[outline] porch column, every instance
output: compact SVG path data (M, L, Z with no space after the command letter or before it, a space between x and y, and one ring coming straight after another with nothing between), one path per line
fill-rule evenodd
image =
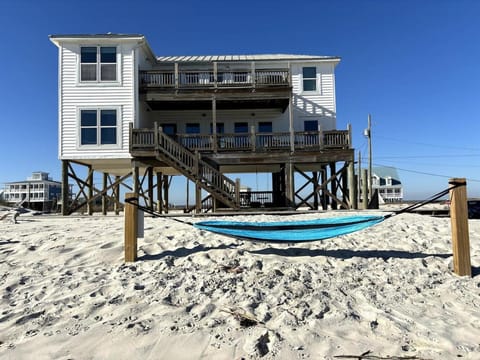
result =
M201 190L202 190L198 183L198 179L195 184L195 199L196 203L195 210L196 214L201 213L202 201L201 194ZM212 200L215 201L214 197Z
M327 171L326 166L322 166L321 175L322 190L321 197L322 210L327 210L328 206L328 198L325 191L324 192L324 187L326 187L327 186L326 181L326 173Z
M352 160L348 165L348 196L351 210L352 209L358 209L358 204L357 199L355 179L354 168L354 163Z
M115 176L115 183L117 183L114 187L114 209L115 215L119 215L120 196L119 189L120 191L120 184L118 184L119 179L120 181L120 176Z
M213 95L212 100L212 127L213 147L212 147L214 152L218 151L217 150L218 143L217 138L217 123L216 104L216 97L217 96ZM215 68L216 70L216 65ZM216 81L216 76L215 79Z
M164 209L166 214L168 214L169 206L169 188L168 175L163 175L163 181L164 199Z
M147 170L148 180L148 191L147 189L148 197L148 208L153 211L154 210L154 206L153 195L154 191L153 186L154 188L153 181L153 167L149 167Z
M133 192L138 196L140 193L139 188L140 190L139 173L139 168L137 162L133 161L132 164L132 184Z
M92 200L93 196L93 176L94 170L93 172L92 166L88 166L88 170L87 185L88 189L87 210L88 215L92 215L94 211L93 206Z
M106 193L108 178L109 174L107 173L103 173L103 184L102 191L104 192L102 196L102 213L104 216L107 215L108 202L107 193Z
M313 171L312 173L313 187L314 194L313 195L313 205L315 210L318 210L319 206L318 187L318 173L317 171Z
M290 150L293 154L295 147L294 125L293 123L293 93L291 90L289 98L289 122L290 142ZM291 63L288 63L289 75L289 83L291 87L292 85L292 70L290 64Z
M290 143L290 151L293 153L295 149L295 137L294 133L293 116L293 96L294 95L290 94L289 101L289 123Z
M332 195L337 196L337 182L338 180L336 176L334 178L334 176L336 173L336 164L337 163L333 162L331 163L330 164L330 173L333 178L332 177L331 186L331 191ZM331 203L331 209L333 210L337 210L337 201L332 196Z
M350 202L348 194L348 171L347 167L344 167L341 174L342 178L342 182L341 186L343 203L344 203L348 206L346 208L342 203L340 208L344 209L349 209L350 207Z
M69 215L69 193L68 174L68 170L69 162L66 160L62 160L62 176L61 195L61 199L62 203L61 205L62 215L65 216Z
M163 209L163 205L162 188L162 174L161 172L157 172L156 177L157 175L157 211L160 213L162 213Z
M290 207L294 207L295 205L295 200L294 173L294 169L293 165L290 161L285 164L285 188L286 206Z

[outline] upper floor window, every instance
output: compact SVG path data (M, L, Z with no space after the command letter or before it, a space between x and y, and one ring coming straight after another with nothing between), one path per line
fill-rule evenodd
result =
M90 82L111 82L117 80L117 52L116 47L99 47L81 47L81 62L80 77L81 81Z
M86 109L80 111L80 145L112 145L117 144L117 110L113 109Z
M316 67L303 67L302 71L303 83L303 91L316 91L317 89L317 78Z

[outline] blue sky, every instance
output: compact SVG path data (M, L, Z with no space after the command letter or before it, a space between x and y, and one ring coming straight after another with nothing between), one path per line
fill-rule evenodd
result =
M367 142L362 133L367 124L367 114L372 114L373 161L375 165L396 166L403 184L406 198L419 200L448 186L448 177L467 177L469 197L480 197L480 125L479 118L480 44L480 2L473 0L408 0L266 1L255 0L231 1L165 1L143 0L130 1L2 0L0 4L0 41L2 45L0 73L0 158L1 162L0 183L23 180L36 170L48 171L55 179L60 179L61 166L57 156L57 48L47 39L50 34L107 33L144 33L156 55L285 53L341 56L342 60L336 71L337 127L343 129L352 123L355 148L367 155ZM250 177L250 184L256 191L267 178Z

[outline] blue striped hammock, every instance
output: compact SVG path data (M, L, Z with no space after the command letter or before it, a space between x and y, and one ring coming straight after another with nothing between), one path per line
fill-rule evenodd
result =
M349 217L327 218L311 220L282 222L245 222L223 221L204 221L195 223L194 227L225 235L244 238L270 241L295 242L321 240L338 236L350 233L364 229L381 222L386 218L383 216L347 216Z

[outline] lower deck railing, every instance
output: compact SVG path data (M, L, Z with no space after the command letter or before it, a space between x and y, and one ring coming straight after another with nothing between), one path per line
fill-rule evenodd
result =
M287 151L292 149L302 151L328 149L347 149L351 147L350 140L350 135L348 130L330 130L332 131L314 132L295 132L291 134L287 132L271 133L246 133L224 134L179 134L171 135L172 138L182 145L190 150L227 152L246 151L253 151L282 150ZM143 129L132 129L130 139L131 151L147 151L155 149L155 134L154 129Z

